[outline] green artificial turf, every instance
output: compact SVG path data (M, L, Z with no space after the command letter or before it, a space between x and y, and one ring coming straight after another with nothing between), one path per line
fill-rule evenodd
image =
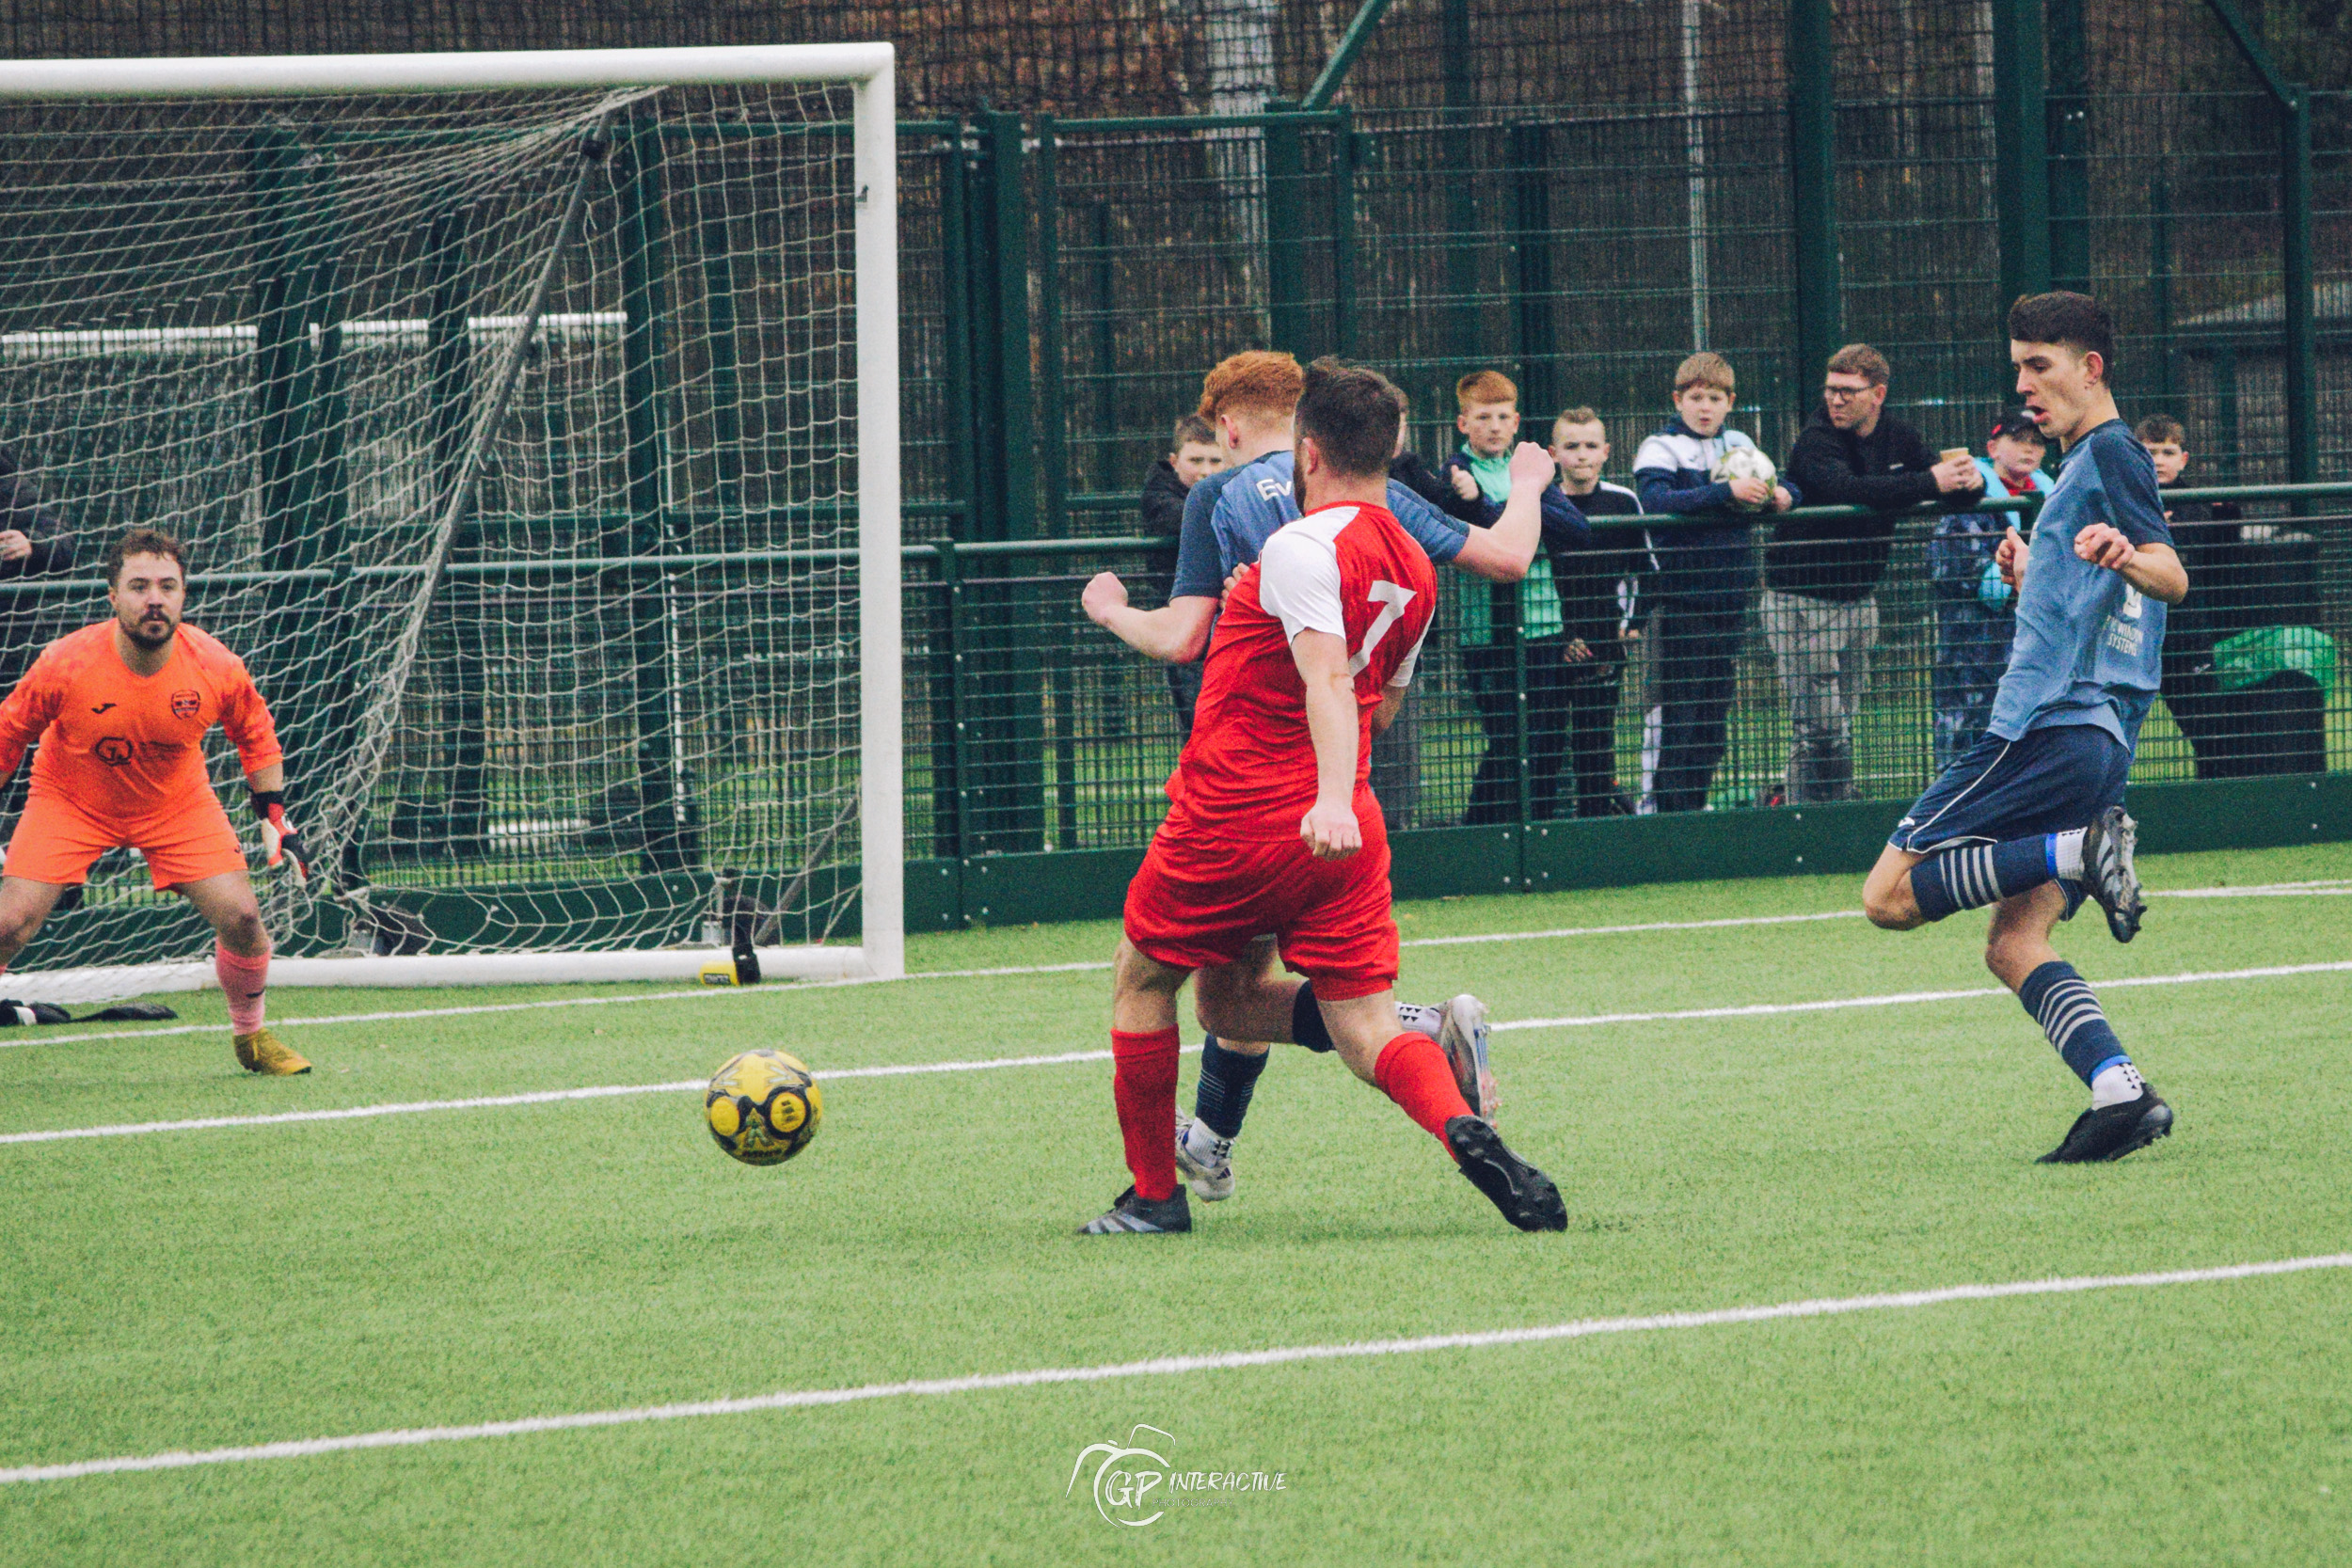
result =
M691 1092L0 1147L0 1467L721 1398L2018 1280L2213 1266L2352 1249L2343 1044L2352 973L2108 989L2116 1026L2182 1117L2177 1136L2113 1167L2038 1168L2082 1093L2007 996L1811 1012L1506 1030L1495 1037L1506 1137L1559 1178L1572 1218L1565 1237L1512 1233L1411 1124L1332 1060L1284 1049L1260 1083L1231 1204L1199 1206L1190 1238L1080 1239L1069 1233L1124 1185L1104 1062L834 1081L810 1153L780 1170L739 1167L710 1147ZM2352 1544L2352 1270L927 1397L0 1487L0 1562L916 1562L2272 1563L2330 1560ZM262 1083L233 1069L224 1032L86 1039L98 1027L0 1036L0 1132L697 1079L747 1044L776 1044L828 1070L1104 1049L1107 976L1099 971L758 990L370 1022L296 1024L303 1018L655 990L273 993L312 1077ZM1500 1022L1985 988L1979 914L1899 937L1852 919L1407 948L1403 996L1479 990ZM2352 959L2352 896L2156 899L2142 939L2117 948L2090 911L2058 940L2092 981ZM1848 909L1850 878L1449 901L1400 910L1406 940ZM1108 1526L1070 1478L1081 1449L1145 1423L1179 1468L1280 1472L1284 1489L1188 1504L1142 1529ZM1097 924L916 939L911 961L929 971L1100 960L1114 932ZM2151 858L2154 890L2352 878L2352 847ZM220 1023L217 996L172 997L191 1023Z

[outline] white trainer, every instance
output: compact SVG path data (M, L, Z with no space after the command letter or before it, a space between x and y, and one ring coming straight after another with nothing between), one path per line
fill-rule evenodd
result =
M1193 1195L1207 1202L1222 1201L1232 1196L1235 1180L1230 1157L1232 1140L1215 1135L1208 1128L1200 1127L1200 1143L1206 1146L1206 1154L1197 1152L1192 1136L1197 1125L1193 1117L1180 1117L1175 1128L1175 1163L1180 1173L1189 1184Z
M1438 1039L1452 1068L1458 1086L1473 1114L1492 1123L1499 1101L1497 1084L1489 1065L1489 1026L1487 1006L1475 996L1465 992L1449 1000L1444 1006Z

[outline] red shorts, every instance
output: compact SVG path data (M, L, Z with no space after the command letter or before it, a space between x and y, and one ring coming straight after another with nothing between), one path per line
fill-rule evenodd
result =
M118 846L138 847L146 858L152 885L160 890L247 867L245 853L217 799L208 791L190 797L180 808L134 823L103 819L56 796L30 799L10 839L1 875L54 884L82 885L97 858Z
M1389 845L1380 816L1366 813L1364 847L1343 861L1317 861L1298 838L1270 843L1235 842L1198 828L1163 825L1128 890L1123 917L1126 937L1143 955L1172 968L1197 970L1238 961L1254 940L1271 931L1287 968L1311 977L1320 997L1339 1002L1391 990L1399 969L1399 934L1391 908Z

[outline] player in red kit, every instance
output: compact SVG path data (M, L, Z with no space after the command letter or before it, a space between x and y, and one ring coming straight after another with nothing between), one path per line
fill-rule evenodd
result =
M1442 1049L1428 1035L1404 1030L1392 998L1400 942L1392 914L1385 823L1368 784L1370 739L1401 707L1435 609L1435 573L1426 554L1385 509L1387 467L1402 422L1403 396L1377 372L1324 359L1310 367L1297 410L1296 472L1303 515L1269 538L1257 563L1238 574L1211 644L1193 735L1168 786L1172 806L1129 890L1113 986L1114 1094L1132 1185L1086 1234L1188 1231L1191 1219L1173 1154L1179 1046L1175 996L1195 971L1236 965L1261 933L1275 932L1284 964L1309 977L1338 1054L1448 1148L1466 1177L1521 1229L1565 1229L1565 1210L1552 1181L1507 1149L1490 1124L1472 1114ZM1262 998L1244 986L1217 1002L1232 1014L1202 1021L1222 1037L1276 1038L1252 1007L1289 1009L1290 988L1272 984ZM1543 448L1524 445L1513 459L1537 485L1550 473Z
M153 886L185 895L216 930L215 969L230 1006L235 1058L248 1070L272 1076L309 1072L311 1067L264 1027L262 1004L271 945L247 874L245 853L211 787L201 746L205 732L218 722L237 745L273 866L290 859L299 876L308 872L302 843L284 818L282 756L268 710L241 661L207 633L180 624L185 591L183 554L178 542L153 530L135 529L109 550L105 562L114 618L53 641L0 707L0 781L13 774L27 746L39 741L28 795L0 871L0 970L30 942L66 889L85 882L90 865L110 848L132 846L143 851Z

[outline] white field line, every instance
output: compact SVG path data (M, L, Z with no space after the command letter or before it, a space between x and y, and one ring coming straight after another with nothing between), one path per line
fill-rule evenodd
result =
M1862 917L1860 910L1842 910L1830 911L1685 921L1672 921L1417 939L1401 942L1402 947L1437 947L1677 930L1695 930L1830 921Z
M543 1104L599 1099L706 1090L707 1079L638 1085L608 1085L447 1100L387 1103L240 1117L212 1117L0 1133L0 1145L50 1142L152 1133L381 1117L390 1116ZM1111 1052L1096 1050L969 1061L877 1066L827 1070L821 1082L941 1073L954 1073L1110 1060ZM1199 1053L1199 1045L1179 1048L1189 1053Z
M357 1014L277 1018L270 1021L272 1030L302 1025L332 1025L481 1015L571 1007L639 1004L650 1002L786 994L812 989L898 983L867 977L834 980L792 982L773 987L706 987L693 990L590 997L565 997L528 1002L393 1010ZM218 1033L224 1025L214 1023L146 1029L45 1034L37 1038L0 1040L0 1049L63 1042ZM1108 961L1086 961L1061 964L914 973L901 977L906 980L966 978L1109 971Z
M701 1089L706 1083L696 1080L632 1085L614 1085L269 1114L0 1133L0 1146L189 1131L369 1118L387 1116L502 1107ZM1494 1032L1777 1015L1922 1004L2007 996L2003 988L1978 988L1787 1003L1511 1021L1491 1025ZM1111 1060L1110 1051L1091 1050L1011 1057L930 1063L885 1065L826 1070L819 1081L967 1072ZM2100 990L2261 979L2352 971L2352 959L2307 964L2102 980ZM1199 1045L1182 1046L1185 1054L1199 1052Z
M1103 960L911 973L895 981L863 977L753 988L717 988L594 997L565 997L527 1002L381 1011L357 1014L273 1019L272 1028L392 1022L572 1007L761 995L789 995L805 990L935 980L1107 972L1111 966ZM1697 930L1831 921L1862 918L1859 910L1688 921L1670 921L1416 939L1400 942L1406 948L1486 944L1679 930ZM2329 880L2150 893L2152 896L2206 898L2352 895L2352 883ZM0 1049L104 1039L151 1037L218 1033L218 1023L145 1029L74 1032L0 1040Z
M726 987L583 998L565 997L527 1002L382 1011L359 1014L273 1019L272 1028L387 1022L663 1001L786 994L805 990L898 983L866 976L826 981L804 981L778 987L739 988ZM1860 917L1858 910L1823 912L1680 922L1662 922L1408 940L1400 944L1406 947L1477 944L1633 933L1821 921ZM1017 966L910 973L899 979L909 981L1108 972L1108 961L1089 960L1049 965ZM131 1030L95 1031L0 1041L0 1049L73 1040L150 1037L218 1033L218 1023Z
M1309 1363L1525 1345L1623 1334L1706 1328L1985 1301L2119 1290L2141 1290L2352 1268L2352 1252L2215 1267L2127 1275L2044 1278L1708 1310L1582 1320L1546 1325L1378 1340L1305 1345L1089 1366L1053 1368L823 1389L780 1391L764 1395L441 1427L399 1429L349 1435L0 1468L0 1485L68 1480L96 1475L310 1457L354 1450L407 1447L913 1397L940 1397L1000 1390Z
M1921 1004L2010 995L2004 987L1907 992L1807 1002L1762 1004L1692 1009L1520 1020L1492 1024L1493 1032L1561 1027L1587 1027L1606 1024L1776 1015ZM2094 989L2103 991L2113 989L2257 979L2352 971L2352 959L2303 964L2098 980Z
M2352 886L2335 882L2301 882L2258 886L2178 890L2159 894L2152 890L2149 895L2180 898L2217 898L2352 895Z

